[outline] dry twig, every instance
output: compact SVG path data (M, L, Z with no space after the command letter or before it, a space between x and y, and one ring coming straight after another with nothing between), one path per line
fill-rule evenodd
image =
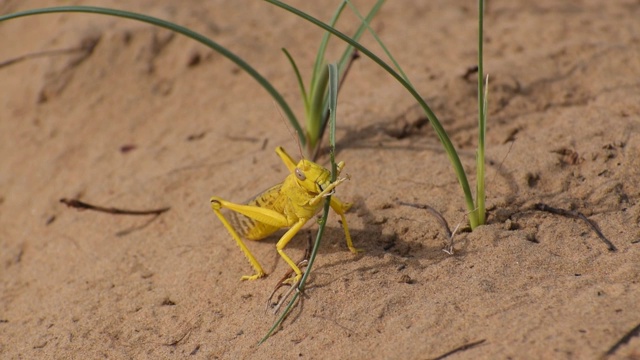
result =
M122 209L111 207L110 208L94 205L81 201L77 199L69 199L63 198L59 201L65 204L70 207L79 209L84 210L90 210L112 214L117 215L159 215L169 210L170 207L148 210L132 210Z

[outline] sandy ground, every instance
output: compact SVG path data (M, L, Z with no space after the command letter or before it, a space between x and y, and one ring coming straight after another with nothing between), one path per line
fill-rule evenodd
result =
M274 249L277 237L247 244L271 276L250 283L239 280L252 269L208 205L212 195L239 202L282 180L287 173L273 150L278 144L297 154L295 144L268 94L228 60L193 41L141 23L98 15L54 14L0 23L0 62L41 51L66 50L0 66L0 357L4 359L172 358L251 359L432 359L468 344L481 343L448 356L452 359L587 359L600 358L640 323L640 7L639 1L489 1L486 16L486 72L490 74L490 119L487 138L489 224L457 236L454 256L442 252L447 240L440 225L426 211L398 205L398 201L428 204L442 212L452 226L466 220L462 194L446 155L409 94L367 58L356 61L338 101L338 156L352 179L338 188L337 196L355 204L347 217L356 246L366 251L356 256L347 250L337 216L332 215L304 299L278 332L263 345L256 345L276 318L265 310L266 299L287 268ZM462 77L476 59L476 13L474 1L388 1L373 25L446 127L469 173L473 173L476 138L476 82ZM148 1L85 1L81 4L124 8L175 21L215 39L258 68L302 115L295 78L280 48L287 47L307 76L322 32L310 25L261 1ZM157 217L118 216L66 208L58 199L75 198L105 206L140 209L170 206L171 210ZM582 221L532 209L538 203L585 213L619 249L613 253ZM640 337L637 333L611 351L616 359L640 359ZM0 13L53 5L66 5L67 1L6 1L0 2ZM301 0L296 5L322 19L329 19L335 5L311 5ZM302 256L312 223L286 249L295 258ZM350 33L356 27L353 15L346 15L339 28ZM334 41L330 61L343 49ZM381 53L369 36L362 41ZM356 1L364 12L372 1Z

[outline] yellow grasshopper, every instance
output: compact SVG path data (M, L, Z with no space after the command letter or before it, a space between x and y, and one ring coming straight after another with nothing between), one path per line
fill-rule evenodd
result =
M244 205L232 203L215 196L210 199L212 209L239 246L255 270L255 275L242 276L241 280L254 280L266 275L262 267L243 242L240 235L251 240L261 240L282 228L289 228L276 244L277 251L293 270L297 274L293 282L299 281L303 274L298 266L283 250L301 228L313 217L318 213L322 206L322 199L334 193L334 189L347 178L342 178L330 183L330 172L319 164L303 159L297 165L282 147L277 147L276 152L287 167L290 173L283 182L268 189L249 201ZM359 251L353 245L344 213L350 208L352 204L340 202L336 197L332 196L330 202L330 206L341 218L348 248L355 254ZM231 224L221 212L222 207L231 210ZM342 161L337 165L338 175L345 165Z

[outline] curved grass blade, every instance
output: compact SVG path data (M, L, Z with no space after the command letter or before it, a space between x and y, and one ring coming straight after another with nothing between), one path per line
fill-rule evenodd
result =
M288 51L284 48L282 48L282 50L292 66L296 76L301 93L304 102L305 112L307 112L310 106L309 101L307 94L302 77L295 61Z
M242 59L227 49L210 39L202 35L187 28L168 21L142 14L121 10L106 8L87 6L61 6L59 7L42 8L17 12L0 16L0 22L17 18L44 14L57 13L68 13L72 12L97 14L113 16L135 20L151 24L160 27L168 29L186 36L203 44L224 56L233 62L252 77L269 93L282 109L291 124L298 133L303 146L307 143L303 135L302 129L294 114L280 93L260 74L252 67Z
M370 33L381 47L398 72L407 83L411 84L407 76L386 46L378 36L376 32L371 28L369 24L371 19L368 17L364 19L357 9L350 0L346 0L353 11L360 20L362 24Z
M327 86L329 79L329 75L326 66L315 79L314 86L310 91L310 106L309 111L306 115L307 125L308 147L308 151L311 155L314 151L320 138L320 131L322 127L323 105L325 97L327 93Z
M371 9L367 15L363 20L361 16L358 16L361 21L361 23L352 38L358 42L364 32L369 26L369 24L373 18L384 4L385 0L378 0ZM353 46L349 45L345 50L338 63L339 77L342 78L347 64L353 52ZM345 0L358 15L357 9L351 4L349 0Z

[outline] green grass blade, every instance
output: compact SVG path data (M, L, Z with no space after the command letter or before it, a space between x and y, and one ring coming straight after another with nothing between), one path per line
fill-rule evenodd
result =
M488 87L489 77L487 74L484 89L483 104L482 106L483 110L482 117L479 127L479 137L477 161L477 194L476 196L479 225L483 225L486 221L486 208L485 201L486 197L485 188L485 145L486 123L488 104Z
M325 200L322 217L317 235L309 260L307 267L296 291L280 316L272 326L267 333L259 342L260 345L265 342L280 326L284 320L289 314L298 298L300 293L304 291L304 287L311 271L320 246L329 213L331 196L327 196ZM338 85L339 84L338 77L339 72L336 64L328 64L329 80L330 136L330 144L331 178L331 182L335 181L337 177L337 165L335 161L335 130L337 103Z
M63 6L28 10L0 16L0 22L17 18L44 14L57 13L69 13L73 12L106 15L113 16L135 20L151 24L160 27L168 29L186 36L203 44L224 56L233 62L252 77L269 93L282 109L291 124L299 134L302 145L306 144L301 127L292 111L280 93L260 74L252 67L238 56L222 46L208 38L200 34L182 26L157 18L142 14L121 10L106 8L86 6Z
M304 101L305 112L308 112L310 108L310 104L304 84L304 83L296 63L293 58L288 51L283 47L282 50L292 66L296 76L301 93L302 97Z
M320 220L319 228L312 252L310 256L309 262L298 288L294 293L291 299L281 314L268 331L266 335L259 341L258 345L264 343L280 326L290 313L299 296L303 290L309 273L313 264L313 262L317 254L324 231L329 212L330 204L330 197L327 197L324 204L322 220Z
M329 92L328 90L329 98L330 124L330 139L329 137L331 152L332 173L331 182L336 181L336 165L334 157L335 147L335 132L337 112L337 101L339 82L339 71L336 64L328 64L329 78Z
M343 33L333 28L313 17L303 12L277 0L263 0L270 3L294 14L327 31L358 49L362 54L368 57L381 67L397 80L413 96L423 109L431 125L434 129L446 152L453 167L464 194L466 206L470 213L469 218L471 227L474 228L478 226L478 221L472 194L465 172L455 148L449 138L444 129L431 109L417 91L386 63L366 48Z
M306 115L307 123L308 147L309 153L313 153L321 134L323 120L322 119L324 113L323 108L325 96L327 92L327 86L329 79L328 69L325 67L316 78L314 87L311 91L311 103L309 111Z
M353 11L360 20L362 24L370 33L381 47L398 72L407 83L411 84L408 78L402 69L399 64L392 55L391 53L383 42L378 36L376 32L370 27L369 22L370 24L370 19L366 18L365 20L362 16L357 9L351 2L352 1L347 0L349 5Z
M311 79L310 88L315 88L317 79L319 74L327 68L324 66L326 50L330 37L330 33L326 31L323 35L319 48L317 52L312 73ZM346 5L347 0L343 0L340 4L336 10L329 23L330 27L334 27Z
M385 0L378 0L371 9L367 15L364 20L360 16L361 23L356 31L352 37L353 40L358 41L364 32L369 26L369 24L373 18L384 4ZM342 79L343 72L351 56L353 50L353 46L348 45L342 55L338 63L339 75ZM352 8L356 7L350 3L349 0L344 0L347 1ZM358 12L355 13L359 14Z
M286 318L292 309L300 294L297 290L293 295L290 301L281 314L268 331L258 343L259 346L266 341L280 326Z
M483 87L484 76L483 63L483 30L484 0L478 0L478 142L476 172L477 172L476 181L477 185L476 202L476 209L478 221L478 225L484 224L486 219L485 200L486 196L485 191L485 143L486 133L487 87ZM487 86L488 84L488 76L487 78Z

